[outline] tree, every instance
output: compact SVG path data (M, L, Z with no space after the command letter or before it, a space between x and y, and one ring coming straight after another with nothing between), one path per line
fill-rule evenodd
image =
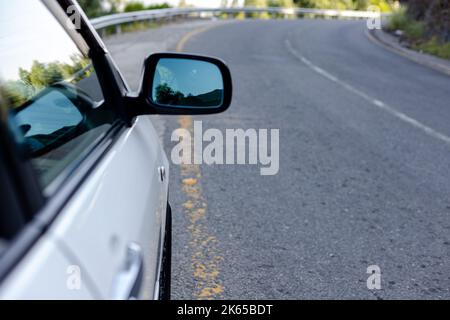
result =
M290 8L294 7L294 3L293 0L269 0L268 3L269 6L272 7L277 7Z
M294 4L298 7L305 8L313 8L315 7L314 2L314 0L293 0Z
M402 2L407 4L407 12L410 17L416 20L421 20L425 19L426 13L431 1L429 0L405 0L407 1L402 1Z
M354 9L357 10L366 10L368 8L369 4L369 0L354 0Z
M314 4L316 8L331 9L346 10L353 9L354 7L353 0L314 0Z
M145 5L141 2L133 1L134 2L129 2L125 5L124 10L124 12L129 12L145 10L146 9Z
M102 0L78 0L78 2L83 9L87 15L87 16L91 18L100 16L104 14L104 11L102 5Z
M185 98L184 94L179 91L175 91L166 83L161 83L156 89L156 101L161 104L170 105L180 105L182 100Z
M267 7L267 1L265 0L245 0L245 6L250 7L255 7L262 8Z
M155 4L149 5L145 8L148 10L160 9L164 9L171 8L171 5L167 3L163 3L159 4Z
M435 36L442 42L450 42L450 0L403 0L401 2L407 5L407 15L414 20L421 21L425 24L426 34L429 37Z
M29 71L20 67L18 72L19 80L12 80L5 82L4 89L13 107L18 107L31 98L43 89L57 83L74 76L89 65L89 60L80 55L74 55L70 57L72 63L63 63L56 61L48 63L44 63L34 60ZM83 72L83 77L90 75L89 71Z
M267 0L245 0L244 5L247 7L266 8L268 7L268 4ZM269 18L269 17L268 13L263 13L257 14L259 13L255 13L253 14L249 14L250 17L257 17L265 19Z
M328 9L351 10L366 10L371 5L379 6L382 11L388 11L392 6L395 0L293 0L294 4L299 7L308 8Z
M450 42L450 0L435 0L431 2L425 16L425 22L427 30L431 35L437 35L442 42Z
M110 7L110 12L108 13L115 13L120 12L120 11L124 5L125 4L125 0L106 0ZM136 3L135 1L134 3Z

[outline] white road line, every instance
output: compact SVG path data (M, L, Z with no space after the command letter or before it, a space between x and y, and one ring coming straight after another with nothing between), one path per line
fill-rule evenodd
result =
M365 93L357 89L351 85L343 81L321 68L317 66L294 49L290 41L286 38L285 43L286 47L291 54L302 62L311 69L329 80L335 82L347 90L369 102L371 104L395 117L400 120L422 131L428 135L434 138L444 142L450 145L450 137L435 130L429 127L401 112L393 108L379 100L371 97Z

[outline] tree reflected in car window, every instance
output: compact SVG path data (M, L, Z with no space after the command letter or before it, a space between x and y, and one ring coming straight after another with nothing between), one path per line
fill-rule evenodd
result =
M19 145L31 159L42 187L46 193L50 192L48 188L63 171L75 165L109 129L116 116L105 103L96 73L91 60L83 54L58 22L40 1L28 0L18 0L7 4L1 3L0 46L5 49L0 52L0 93L9 110L9 121L11 129ZM18 26L16 16L22 16L23 25ZM40 21L35 21L38 16Z

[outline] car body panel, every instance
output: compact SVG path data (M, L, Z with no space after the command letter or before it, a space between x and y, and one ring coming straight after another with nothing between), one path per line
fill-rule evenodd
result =
M22 234L10 244L14 249L14 259L8 259L8 266L2 268L2 282L0 288L0 297L19 299L91 299L128 298L124 285L120 282L129 263L130 247L138 247L143 268L134 279L142 294L133 297L148 299L158 298L159 280L163 250L165 224L168 195L168 178L162 179L161 168L169 175L169 163L149 116L140 116L133 119L125 115L129 107L125 102L125 96L128 92L128 88L97 34L81 11L83 23L79 33L67 27L67 16L65 8L75 2L44 0L45 8L39 5L40 11L33 15L33 19L51 19L49 13L59 21L61 26L80 50L90 58L100 81L104 99L103 103L115 111L113 125L107 133L97 133L98 139L92 143L93 147L83 159L66 167L66 171L53 181L51 192L36 189L35 194L42 196L42 203L32 212L33 242L21 245ZM72 267L80 269L82 288L73 292L67 288L67 281L71 276L65 272ZM81 82L85 90L90 93L91 83ZM35 178L36 172L30 171L30 177ZM70 150L71 144L66 142L66 147ZM123 292L123 297L116 293Z
M23 299L57 299L72 300L97 299L96 290L82 272L80 274L80 287L71 287L68 283L72 274L71 267L75 266L78 262L67 257L55 241L48 236L44 236L35 245L26 256L16 267L6 280L2 284L0 291L0 299L10 300Z
M149 299L154 298L161 256L161 246L165 220L168 186L167 180L162 182L157 168L164 167L168 170L168 161L160 145L158 136L148 116L144 116L136 119L132 127L124 132L95 170L90 175L80 190L69 202L57 218L49 232L79 259L100 290L101 297L107 299L113 297L115 279L125 264L128 244L135 243L141 247L144 257L144 271L141 297Z

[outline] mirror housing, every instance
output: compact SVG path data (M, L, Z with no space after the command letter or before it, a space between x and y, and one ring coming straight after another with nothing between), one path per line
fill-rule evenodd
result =
M134 110L133 116L148 114L171 115L193 115L216 114L226 111L230 106L232 99L232 81L229 69L224 62L218 59L210 57L187 54L171 53L157 53L150 56L145 60L143 74L139 91L138 96L134 97L130 97L133 101L132 105ZM197 96L185 95L178 90L175 91L168 88L172 93L176 93L178 99L172 99L170 103L164 104L154 100L156 84L155 81L155 75L158 71L158 66L161 61L170 62L171 59L176 60L179 69L189 68L189 61L193 61L193 65L199 66L199 62L204 62L206 67L210 69L215 68L222 79L222 87L210 92L203 92ZM208 102L203 101L203 105L195 105L194 101L198 101L197 97L210 97L213 92L216 96L221 93L221 102L217 105L208 105ZM204 87L211 86L210 82L214 82L214 79L206 78L201 80L194 80L194 82L199 81L204 81L204 83L197 83L197 87ZM178 77L186 77L185 72ZM177 95L181 95L181 100ZM197 68L193 71L197 72ZM183 61L186 61L185 66ZM173 76L176 78L177 74ZM186 79L183 79L186 83Z

